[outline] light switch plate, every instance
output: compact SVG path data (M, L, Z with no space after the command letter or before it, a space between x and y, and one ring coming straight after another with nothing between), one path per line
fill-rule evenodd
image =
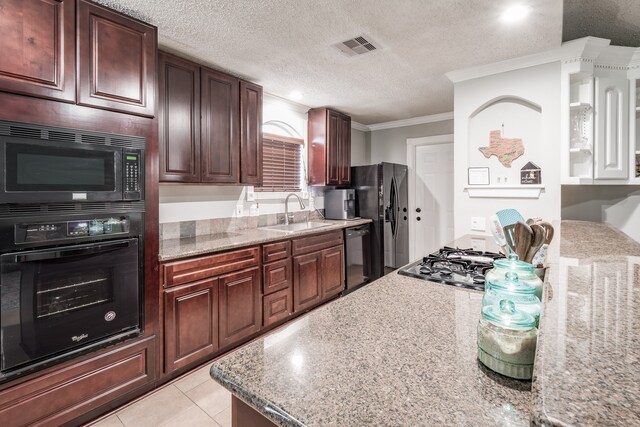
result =
M471 230L474 231L486 231L486 218L484 217L472 217L471 220Z
M246 194L246 200L250 202L256 201L255 200L255 192L253 191L253 187L250 188L252 189L247 189Z

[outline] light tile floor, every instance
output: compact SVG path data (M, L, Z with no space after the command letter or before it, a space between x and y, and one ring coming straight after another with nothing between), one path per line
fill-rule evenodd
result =
M91 426L93 427L166 427L174 426L187 427L231 427L231 394L209 376L210 365L206 365L134 403L119 410Z

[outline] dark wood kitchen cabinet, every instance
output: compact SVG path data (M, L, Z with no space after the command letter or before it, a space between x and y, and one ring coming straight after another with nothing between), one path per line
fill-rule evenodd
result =
M160 52L158 56L158 76L159 82L158 101L159 143L160 147L159 154L160 163L159 180L167 182L200 182L200 176L200 67L196 64L166 53Z
M157 36L155 27L116 12L95 3L82 0L78 0L77 4L78 94L78 104L144 116L154 117L155 103Z
M311 109L308 114L308 153L309 175L308 181L310 185L350 185L351 141L351 118L344 114L327 108Z
M311 308L325 300L339 294L344 288L344 242L342 230L325 233L292 240L293 264L293 284L294 310L298 312Z
M246 270L221 276L219 284L219 342L221 348L232 345L261 330L262 325L262 297L260 275L260 270L257 266Z
M165 372L171 372L209 355L213 354L218 348L218 287L219 279L207 279L187 285L171 288L164 292L165 326L164 338Z
M240 177L241 183L257 185L262 183L262 145L261 141L262 135L262 87L252 83L241 81L240 86Z
M238 126L239 116L239 79L210 69L201 68L201 164L202 172L201 181L211 183L239 183L239 130Z
M169 54L160 52L159 89L160 181L169 182L224 184L247 184L256 185L262 183L262 88L257 85Z
M297 312L305 310L314 306L320 303L322 299L322 264L321 255L318 251L309 254L293 257L293 277L294 311Z
M0 50L2 57L0 64L0 90L15 93L70 102L75 102L75 0L43 0L39 1L3 0L0 4L0 26L2 33L0 40Z

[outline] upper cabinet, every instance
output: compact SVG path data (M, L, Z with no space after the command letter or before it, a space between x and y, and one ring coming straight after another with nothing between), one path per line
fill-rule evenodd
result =
M201 68L201 164L202 172L201 181L209 183L239 183L239 131L238 122L240 118L239 111L239 79L210 69Z
M75 102L75 0L45 1L35 1L12 0L0 2L0 26L2 33L0 40L0 49L2 56L0 63L0 90L10 92L70 102Z
M640 117L638 106L640 94L637 90L637 83L640 76L640 49L610 46L607 40L588 37L571 42L569 47L577 48L577 57L566 57L562 64L562 184L640 184L640 143L638 137L638 124Z
M145 116L153 116L155 107L156 40L157 36L155 27L133 19L91 2L79 0L77 14L78 68L78 104Z
M339 112L325 108L310 109L308 124L308 153L309 175L308 181L309 185L350 185L351 118Z
M0 64L0 91L15 93L57 100L131 114L153 117L155 108L155 85L157 41L156 28L86 0L2 0L0 4L0 27L3 31L0 43L3 59Z
M167 182L226 184L247 184L256 185L262 183L262 88L256 85L169 54L161 52L159 72L159 121L160 181Z
M160 88L158 92L159 152L160 169L159 180L167 182L200 182L200 68L195 64L172 55L160 52L158 74Z

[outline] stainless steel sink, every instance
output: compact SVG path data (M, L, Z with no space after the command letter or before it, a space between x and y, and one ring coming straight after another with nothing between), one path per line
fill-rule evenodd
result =
M301 223L285 224L281 225L261 227L266 230L281 232L284 233L292 233L300 231L310 230L323 227L329 226L330 224L319 222L305 222Z

